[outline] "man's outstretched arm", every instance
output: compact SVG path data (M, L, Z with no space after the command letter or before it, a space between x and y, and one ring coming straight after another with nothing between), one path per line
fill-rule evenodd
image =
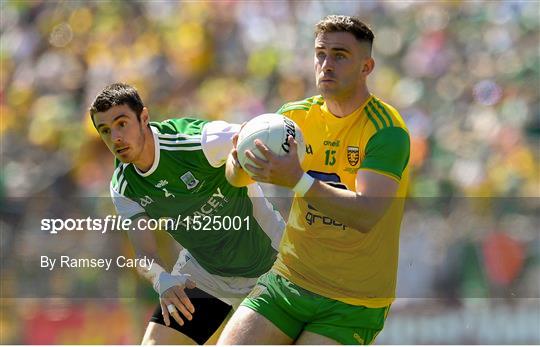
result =
M137 270L142 276L151 282L155 290L160 296L160 304L165 323L168 327L170 324L170 315L181 325L185 323L176 310L169 312L168 305L173 305L189 320L191 320L194 307L185 293L183 288L194 288L196 284L185 275L173 275L166 271L163 266L164 263L159 255L156 239L153 231L136 229L128 231L128 235L133 246L137 258L142 257L146 257L154 261L150 267L137 266ZM140 225L140 221L148 217L140 217L134 221L134 225Z

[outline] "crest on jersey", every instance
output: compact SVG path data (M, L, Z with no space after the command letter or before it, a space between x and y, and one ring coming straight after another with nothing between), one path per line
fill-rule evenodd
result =
M351 166L354 166L358 164L359 160L359 148L355 146L348 146L347 149L347 155L348 161Z
M195 176L189 171L185 173L180 177L182 181L186 184L187 189L190 190L194 188L198 185L200 181L197 178L196 180Z

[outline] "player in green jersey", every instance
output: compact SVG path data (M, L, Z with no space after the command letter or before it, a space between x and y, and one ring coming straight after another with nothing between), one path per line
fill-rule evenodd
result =
M133 220L138 229L128 232L137 256L155 260L150 268L138 268L142 275L152 282L160 297L160 303L150 322L143 340L143 344L204 344L217 331L232 310L251 289L259 276L268 271L274 262L285 224L283 220L264 197L259 186L254 184L244 188L230 186L225 177L225 163L232 146L231 140L241 126L220 121L207 121L189 118L170 119L162 122L150 122L148 112L136 90L128 85L117 83L108 86L97 95L90 109L92 120L103 141L116 158L110 190L113 201L119 215ZM154 233L141 229L151 219L156 220L170 217L176 227L165 230L184 248L170 274L165 270L158 254Z

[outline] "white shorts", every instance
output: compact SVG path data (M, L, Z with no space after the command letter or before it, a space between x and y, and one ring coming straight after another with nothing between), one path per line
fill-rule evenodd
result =
M180 253L177 261L171 273L174 274L188 274L192 277L190 279L196 283L197 287L207 293L232 306L235 310L244 298L251 290L259 278L229 277L224 277L211 274L202 267L196 260L185 248Z

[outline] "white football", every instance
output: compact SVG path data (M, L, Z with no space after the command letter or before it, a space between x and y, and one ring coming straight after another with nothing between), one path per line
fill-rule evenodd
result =
M257 138L268 147L273 152L279 156L286 155L289 151L288 136L291 135L298 142L298 157L301 164L305 154L305 149L304 140L300 129L296 123L283 115L270 113L257 116L246 123L240 132L237 144L238 158L241 166L251 175L252 173L245 168L246 161L252 165L257 166L245 156L245 151L250 150L259 158L264 159L263 155L255 146L254 142Z

